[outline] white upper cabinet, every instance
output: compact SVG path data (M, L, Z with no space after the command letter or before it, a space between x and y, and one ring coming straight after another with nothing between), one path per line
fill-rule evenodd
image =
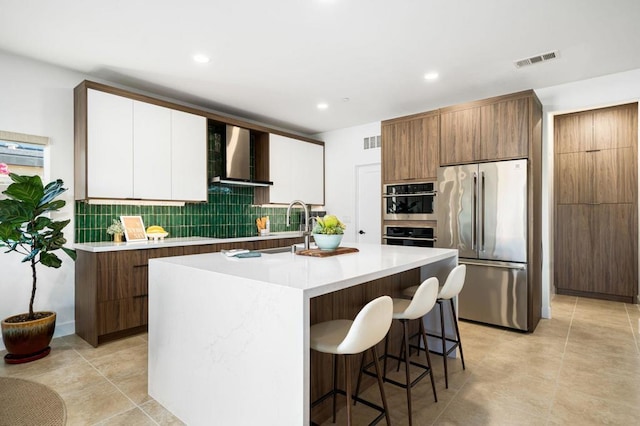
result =
M107 93L89 89L87 95L87 134L86 157L87 164L86 171L87 198L133 198L133 100Z
M269 142L269 177L273 184L269 189L269 202L287 204L294 200L300 200L308 204L324 205L324 146L319 144L294 139L270 133Z
M167 108L134 100L133 115L134 143L133 148L134 198L160 200L173 200L171 189L172 185L171 110Z
M76 147L77 158L86 161L86 174L86 191L78 191L80 198L127 199L193 201L207 201L207 134L206 117L196 115L92 89L87 89L86 126L86 156L82 155L82 139Z
M207 201L207 153L206 149L207 131L207 121L205 117L176 110L171 110L171 156L172 160L171 173L172 177L171 188L172 198L187 201Z

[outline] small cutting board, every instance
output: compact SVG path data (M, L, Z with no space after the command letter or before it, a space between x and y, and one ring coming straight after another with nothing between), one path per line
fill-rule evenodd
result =
M326 257L356 252L360 251L356 248L346 247L339 247L334 250L322 250L317 248L315 249L308 249L296 251L298 255L312 256L315 257Z

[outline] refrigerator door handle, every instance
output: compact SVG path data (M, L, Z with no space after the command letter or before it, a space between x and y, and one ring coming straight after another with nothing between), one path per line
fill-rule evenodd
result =
M471 236L472 246L472 250L476 250L477 231L476 227L477 223L476 224L477 210L477 194L478 184L477 180L478 180L477 172L473 172L473 205L471 215L471 224L472 228L471 230L472 234Z
M485 235L486 207L485 186L485 173L483 170L481 173L481 189L480 187L481 195L481 240L480 251L485 252Z
M488 266L498 268L508 269L523 270L528 269L526 264L513 263L503 262L496 262L494 261L490 263L476 262L464 260L460 260L459 263L461 264L486 267Z

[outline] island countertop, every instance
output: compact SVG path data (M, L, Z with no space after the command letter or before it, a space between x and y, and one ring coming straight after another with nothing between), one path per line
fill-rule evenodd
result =
M343 244L343 246L357 248L360 252L324 257L313 257L288 252L273 254L262 253L261 257L242 258L228 257L221 253L213 253L157 259L151 259L150 262L163 262L237 278L246 279L302 290L306 297L310 298L422 266L431 263L457 256L457 250L372 244L353 244Z
M370 244L346 244L342 246L355 247L359 252L320 258L289 253L265 254L256 258L227 258L221 253L214 253L149 259L149 335L148 394L188 425L222 424L226 425L271 424L298 426L309 423L311 371L309 336L312 300L333 296L342 305L342 292L358 293L357 285L376 287L382 280L404 288L419 282L396 282L396 277L419 268L418 280L437 275L442 280L458 262L457 250Z

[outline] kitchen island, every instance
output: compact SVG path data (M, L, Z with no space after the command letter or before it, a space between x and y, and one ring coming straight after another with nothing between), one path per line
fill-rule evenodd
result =
M360 252L322 258L303 256L292 253L267 254L254 258L229 258L220 253L149 259L149 395L189 425L212 424L239 425L255 424L294 425L309 424L311 369L309 342L309 325L332 316L345 317L338 305L352 303L351 313L358 309L372 297L381 284L394 286L391 296L399 294L402 289L430 276L438 276L442 281L457 262L457 250L365 244L346 244ZM322 313L313 312L314 301L332 296L334 308ZM412 281L395 279L415 270Z

